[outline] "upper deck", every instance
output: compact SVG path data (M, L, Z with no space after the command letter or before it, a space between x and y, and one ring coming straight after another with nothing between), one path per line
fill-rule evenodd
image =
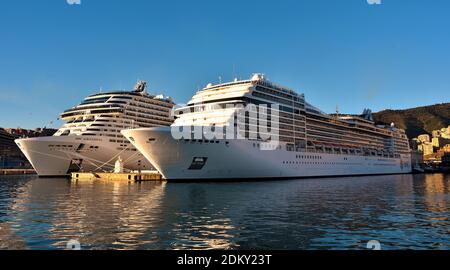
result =
M113 91L94 94L87 97L78 105L63 112L60 117L66 122L54 136L82 135L118 137L121 130L126 128L141 127L167 126L173 123L173 117L170 112L175 105L172 98L159 95L151 95L146 92L146 82L139 82L135 89L131 91Z

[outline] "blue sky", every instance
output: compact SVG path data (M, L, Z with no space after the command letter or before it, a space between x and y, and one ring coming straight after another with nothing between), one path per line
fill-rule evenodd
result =
M255 72L265 73L270 80L305 93L307 100L327 112L334 112L338 103L341 113L360 113L366 106L376 111L388 108L406 108L450 101L450 15L450 0L383 0L381 5L368 5L366 0L229 0L225 1L179 0L152 1L146 0L82 0L81 5L68 5L65 0L2 0L0 4L0 126L32 128L44 126L57 118L60 112L75 105L86 96L102 89L130 89L138 79L148 80L152 93L166 93L180 103L187 102L197 89L211 82L219 82L219 76L230 81L234 75L245 79ZM57 122L52 125L57 128L61 123Z

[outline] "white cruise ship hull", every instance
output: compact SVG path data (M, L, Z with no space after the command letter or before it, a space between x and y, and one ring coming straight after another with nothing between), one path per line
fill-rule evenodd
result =
M124 162L124 168L128 170L148 170L154 168L138 151L122 151L117 149L117 145L111 143L105 139L87 136L53 136L51 137L44 137L24 139L17 139L16 143L30 162L39 176L51 177L64 176L68 176L71 172L82 171L90 172L113 171L115 162L120 156Z
M167 180L245 179L261 179L319 177L392 174L403 174L412 172L410 155L403 155L399 158L387 158L371 156L360 156L354 155L315 153L293 152L284 150L262 151L255 142L246 140L221 140L205 143L172 139L170 127L158 128L125 130L121 133L132 142L135 146L154 166Z

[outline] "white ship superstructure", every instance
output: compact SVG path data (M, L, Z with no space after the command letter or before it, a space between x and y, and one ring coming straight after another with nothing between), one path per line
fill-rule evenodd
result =
M385 126L375 125L370 110L365 110L362 115L328 115L305 101L305 97L288 88L282 87L270 82L262 75L256 74L250 80L238 81L216 85L209 84L206 88L198 92L185 107L178 110L178 117L171 128L146 128L121 131L136 147L160 172L167 180L238 179L289 178L306 177L390 174L411 173L411 160L409 144L405 132L393 125ZM276 114L279 118L277 127L271 126L279 135L279 145L269 152L262 147L268 141L248 127L255 125L260 129L260 121L247 114L243 121L238 119L236 105L246 106L250 104L270 106L276 104L278 109L268 109L268 120ZM244 134L246 139L209 139L192 136L179 139L173 136L173 130L180 127L189 128L193 134L196 128L206 127L210 130L215 128L241 124L246 126L238 132Z
M61 176L68 175L72 172L83 171L90 172L113 171L115 162L120 158L123 162L126 171L138 170L150 170L154 168L128 141L120 132L122 129L167 126L173 124L173 117L171 113L174 104L171 98L160 96L151 95L146 92L146 82L139 82L133 91L120 91L100 93L89 96L79 105L62 113L60 118L66 122L53 136L15 140L17 144L40 176Z

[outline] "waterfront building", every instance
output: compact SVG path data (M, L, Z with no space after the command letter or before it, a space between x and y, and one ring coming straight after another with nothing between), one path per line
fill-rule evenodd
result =
M418 146L418 150L423 153L424 156L432 155L434 152L434 145L428 142L427 143L423 143Z
M438 148L444 147L445 145L450 144L450 139L448 139L444 137L440 136L442 137L436 137L432 138L432 143L433 147Z
M419 135L418 138L419 141L423 143L429 143L430 141L430 135L426 134L422 134L424 135Z
M4 169L25 168L30 167L28 162L14 142L15 137L2 128L0 128L0 168Z
M432 137L430 140L430 135L426 134L421 135L416 138L412 139L411 145L413 146L413 150L417 150L423 154L424 158L424 162L429 163L441 163L443 158L444 154L448 152L448 145L450 145L450 125L449 127L436 130L432 131Z
M450 124L447 128L443 128L442 131L441 137L445 138L446 139L450 139Z
M57 131L57 129L47 128L37 128L33 130L29 129L17 128L8 128L4 130L16 138L29 138L38 137L53 136Z

